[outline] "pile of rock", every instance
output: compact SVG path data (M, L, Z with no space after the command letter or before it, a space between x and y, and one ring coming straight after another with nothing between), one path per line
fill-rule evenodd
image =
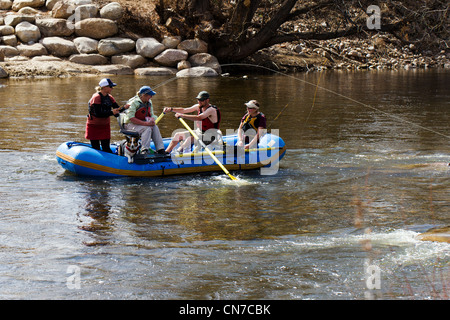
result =
M450 68L450 53L443 50L434 54L430 51L418 51L414 44L405 45L391 34L381 32L363 39L356 37L344 38L322 41L306 41L295 44L289 44L291 50L302 56L317 55L325 58L323 65L325 68L338 69L402 69L425 68Z
M208 53L208 46L204 41L197 39L183 40L179 37L167 37L160 42L153 38L141 38L134 40L130 38L117 36L119 31L117 21L123 15L123 9L119 3L113 2L99 8L89 0L0 0L0 50L0 61L8 61L10 67L13 62L29 61L68 61L72 63L91 66L94 72L110 74L163 75L175 75L179 77L200 76L218 76L221 72L221 67L217 59ZM6 73L0 71L0 77Z

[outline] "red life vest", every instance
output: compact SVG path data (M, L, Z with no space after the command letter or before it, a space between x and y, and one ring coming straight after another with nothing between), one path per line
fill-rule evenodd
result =
M146 121L145 117L150 117L152 116L151 111L151 107L152 105L150 100L147 104L140 102L139 103L140 106L137 109L135 113L135 117L139 119L139 120Z
M214 108L216 110L217 114L217 121L218 122L214 123L208 117L202 120L201 127L202 133L205 133L207 130L212 129L219 129L221 118L221 114L219 109L214 105L210 105L207 109L210 107ZM201 114L201 108L199 108L198 113L199 114Z

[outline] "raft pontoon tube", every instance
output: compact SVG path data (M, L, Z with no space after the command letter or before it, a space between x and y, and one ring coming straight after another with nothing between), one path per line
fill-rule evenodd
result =
M93 149L90 144L78 142L65 142L60 145L56 153L57 162L65 169L78 175L89 176L117 177L121 176L150 177L220 171L223 171L205 151L193 153L162 155L135 155L134 163L128 163L127 157L117 155L117 144L111 144L112 154ZM225 143L223 150L212 151L217 159L230 171L248 170L261 168L261 174L275 174L278 170L278 164L285 154L286 148L284 141L278 136L268 133L261 138L257 148L244 151L241 147L236 149L237 135L231 135L222 137ZM165 148L170 142L170 138L165 138L164 142ZM151 148L155 148L152 142Z

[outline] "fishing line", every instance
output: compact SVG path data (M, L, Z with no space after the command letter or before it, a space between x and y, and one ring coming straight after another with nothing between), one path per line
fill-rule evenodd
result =
M175 76L167 80L160 83L153 87L155 89L164 85L174 80L178 79L179 78Z
M318 81L316 87L313 99L313 102L309 113L307 118L305 122L305 126L306 124L307 123L309 119L315 104L317 93L319 86L320 80L323 73L321 72L320 71Z
M278 114L275 118L270 124L267 128L268 130L271 126L278 118L288 106L290 104L286 104L286 105Z
M386 116L397 120L404 123L409 124L416 127L436 134L444 137L450 139L450 136L444 134L439 132L417 124L413 122L409 121L397 116L391 114L378 108L369 105L334 91L310 82L282 72L263 66L256 65L252 64L240 63L233 63L231 64L226 64L220 65L224 67L229 66L240 66L255 67L267 70L278 74L295 79L295 80L300 81L313 86L316 86L316 91L318 87L319 88L333 94L338 96L349 100L355 103L378 112Z

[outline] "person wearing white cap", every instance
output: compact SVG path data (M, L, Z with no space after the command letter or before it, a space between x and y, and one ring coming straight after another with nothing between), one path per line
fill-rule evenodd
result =
M266 118L264 114L259 111L260 106L258 101L254 100L250 100L249 102L245 103L247 109L247 113L242 117L238 131L238 139L237 146L242 146L246 149L249 149L257 144L259 140L264 134L266 127Z
M95 93L93 95L89 102L89 113L87 117L85 138L90 140L93 148L99 150L111 153L110 144L111 133L110 126L110 116L118 116L120 112L124 111L126 107L120 107L111 94L112 90L116 85L109 79L105 78L100 81Z
M139 132L141 136L142 148L140 152L144 154L150 152L150 144L153 139L156 150L158 154L165 154L164 143L158 127L155 123L155 118L151 97L157 94L148 86L142 86L135 96L127 102L130 106L127 115L124 120L125 129Z

